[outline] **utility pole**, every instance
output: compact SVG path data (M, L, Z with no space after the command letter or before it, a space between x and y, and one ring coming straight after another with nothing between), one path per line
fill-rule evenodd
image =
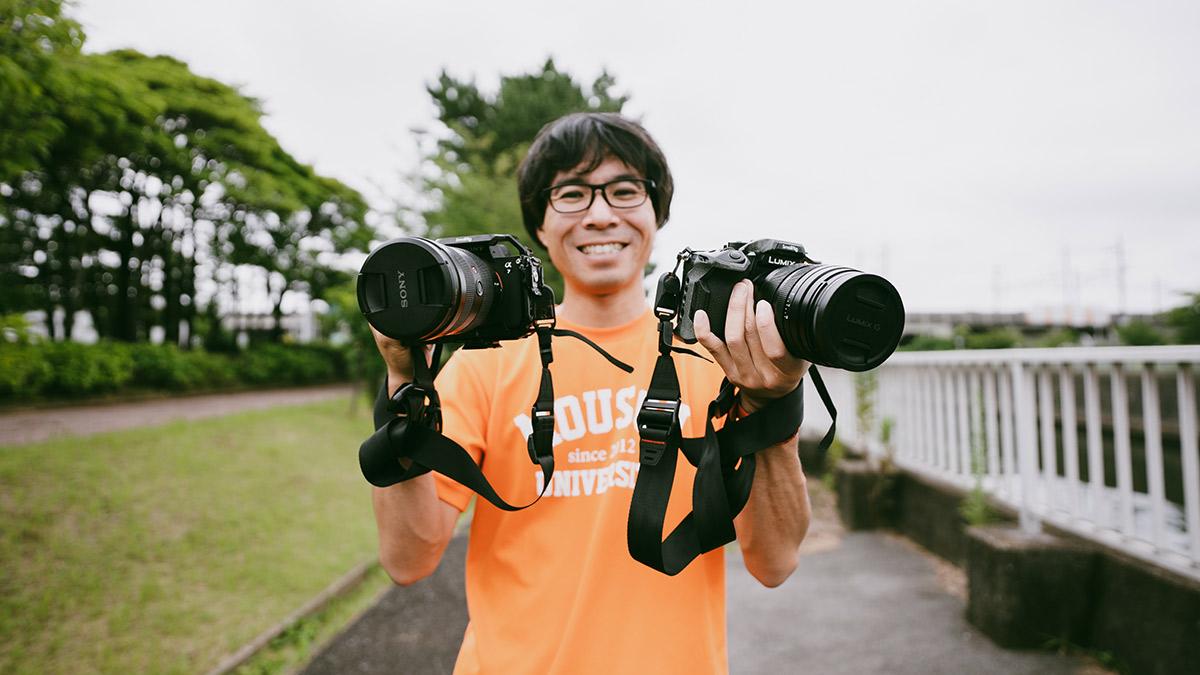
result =
M1069 316L1071 303L1071 272L1070 251L1069 246L1064 244L1062 248L1062 293L1063 317Z
M1001 297L1002 293L1002 273L1000 265L994 265L992 273L992 284L993 304L994 312L998 314L1002 311L1001 305L1002 305Z
M1116 257L1116 277L1118 300L1118 311L1119 315L1125 315L1127 307L1126 302L1126 259L1123 238L1119 236L1115 247Z

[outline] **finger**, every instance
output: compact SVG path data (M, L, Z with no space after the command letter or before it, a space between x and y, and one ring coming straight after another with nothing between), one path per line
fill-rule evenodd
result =
M756 304L755 320L757 327L760 344L764 354L773 362L779 363L784 361L790 355L775 322L773 308L766 300L761 300Z
M693 317L693 324L698 342L709 352L724 371L727 376L736 374L736 368L724 342L712 333L708 316L703 310L698 310Z
M745 320L747 329L746 340L747 346L754 363L756 374L755 383L765 389L772 390L784 384L788 377L779 367L765 352L762 340L762 332L758 317L759 305L766 304L763 300L758 303L748 303L746 307ZM774 331L773 320L768 328ZM768 313L771 308L767 305Z
M789 351L775 322L773 309L767 301L761 299L756 308L756 320L759 336L764 354L781 372L801 377L806 373L809 364L805 361L797 358Z
M745 346L745 322L744 317L748 301L747 292L749 284L749 280L741 280L732 288L726 314L725 337L726 347L736 359L749 359L749 354Z

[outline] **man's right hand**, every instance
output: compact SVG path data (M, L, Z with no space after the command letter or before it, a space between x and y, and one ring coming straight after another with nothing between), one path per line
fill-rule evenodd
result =
M373 487L373 501L379 537L380 559L384 568L396 583L406 586L434 572L451 536L459 514L458 509L438 497L432 473L426 473L412 479L385 488ZM412 350L399 341L385 336L371 327L376 346L387 366L389 395L393 395L403 383L411 382L414 377ZM425 356L427 362L432 353L432 345L426 345Z
M414 381L414 371L411 350L401 342L383 335L371 326L372 334L379 352L384 360L387 370L389 395L394 393L402 383ZM432 345L427 345L425 352L426 364L432 351Z

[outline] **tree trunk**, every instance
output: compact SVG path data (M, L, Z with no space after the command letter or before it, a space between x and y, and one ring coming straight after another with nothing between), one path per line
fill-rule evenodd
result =
M270 333L272 342L278 344L282 344L284 334L282 304L283 292L281 292L273 307L272 313L273 319L273 326Z
M74 324L74 316L78 306L80 267L72 256L74 252L73 240L75 235L66 231L65 226L68 218L60 228L58 234L59 244L57 253L60 259L60 297L64 313L63 324L63 335L65 340L72 340Z
M194 333L196 310L195 285L195 263L194 258L184 256L183 261L183 267L180 280L180 294L179 299L181 306L181 318L186 330L187 339L183 347L190 350L194 340ZM182 298L185 294L188 298L187 304L183 304Z
M135 230L136 204L131 204L125 215L114 218L114 225L119 225L119 235L114 243L119 259L119 265L114 275L116 290L114 300L114 339L131 343L137 339L136 312L137 292L134 286L132 264L134 249L132 237Z

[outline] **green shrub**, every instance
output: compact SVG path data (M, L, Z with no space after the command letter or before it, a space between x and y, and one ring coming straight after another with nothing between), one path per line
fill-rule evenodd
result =
M966 333L965 338L965 348L970 349L1003 349L1019 347L1022 343L1022 335L1017 329L1009 327L991 329L980 333Z
M40 394L53 377L54 373L51 366L42 356L41 350L37 347L0 342L0 400L21 399Z
M201 375L191 360L174 345L137 344L129 346L134 368L132 380L137 386L171 390L194 388L201 385Z
M928 335L916 335L907 343L899 347L899 351L924 351L947 350L955 349L955 344L953 339Z
M1148 322L1140 320L1133 320L1125 324L1117 327L1117 332L1122 345L1137 346L1163 345L1167 342L1166 338L1160 330Z
M92 346L69 342L47 344L39 347L52 372L52 376L43 393L68 397L79 397L112 391L120 388L130 380L133 374L133 362L126 347L109 343L98 343Z
M1036 346L1041 347L1054 348L1066 346L1076 346L1079 342L1079 333L1073 329L1067 328L1062 328L1050 331L1036 341Z
M287 385L329 381L345 375L344 361L337 350L318 347L271 345L265 345L247 351L239 357L240 375L244 381L253 384L265 384Z
M23 314L17 313L6 314L0 315L0 342L7 343L14 343L22 345L36 341L29 331L29 322L25 319Z
M130 388L175 392L200 389L219 389L237 385L284 386L333 381L347 378L346 354L338 348L322 345L264 345L255 347L238 355L216 354L200 350L184 351L172 345L132 344L102 342L94 345L65 342L61 343L16 344L0 341L0 403L43 397L65 397L78 398Z
M231 386L239 382L237 364L234 358L223 354L214 354L199 350L190 352L183 352L184 356L191 362L197 377L197 388L213 389Z

